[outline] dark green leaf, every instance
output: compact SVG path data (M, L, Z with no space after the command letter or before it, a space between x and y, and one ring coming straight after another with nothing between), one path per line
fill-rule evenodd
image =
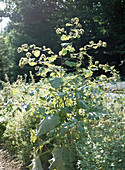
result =
M42 120L39 126L39 128L37 132L37 136L39 136L45 134L50 131L54 129L59 123L59 116L55 115L51 116L46 117L44 120Z
M33 166L32 170L43 170L39 156L35 157L37 158L34 158L32 162Z
M59 148L58 150L58 148L53 151L53 155L54 159L50 160L51 162L51 166L50 164L49 170L55 170L53 169L64 170L75 170L74 166L75 162L75 152L74 150L67 147L63 147Z
M78 100L78 107L83 109L87 109L88 111L89 108L86 103L82 100Z
M66 60L65 63L67 66L74 67L78 64L77 63Z
M62 79L58 77L55 77L54 79L50 81L51 86L55 88L59 88L62 84Z

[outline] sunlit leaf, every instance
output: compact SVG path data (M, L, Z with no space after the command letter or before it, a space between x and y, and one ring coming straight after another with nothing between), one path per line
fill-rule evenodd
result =
M54 62L56 60L58 56L56 55L52 55L49 59L50 62Z
M31 66L34 66L38 64L35 62L29 62L30 67Z
M40 51L39 50L35 50L34 52L33 50L33 53L35 57L39 57L40 55Z
M90 70L84 70L84 74L85 78L91 77L93 74L94 73Z
M16 88L12 90L14 96L17 94L18 90L18 88L17 90Z
M61 40L64 41L66 41L70 39L71 37L72 36L68 36L64 34L61 36Z
M67 50L64 48L59 52L59 56L65 56L67 54Z
M68 26L72 26L74 25L70 23L66 23L67 28Z

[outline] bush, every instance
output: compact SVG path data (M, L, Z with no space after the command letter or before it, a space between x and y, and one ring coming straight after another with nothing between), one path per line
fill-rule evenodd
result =
M4 135L3 132L1 128L2 133L4 136L4 139L9 150L17 156L18 156L19 160L23 160L24 163L29 163L32 157L33 147L34 146L32 142L31 141L31 135L37 127L37 124L39 124L41 118L44 118L44 107L43 109L40 105L37 100L39 93L41 97L45 93L41 90L38 90L42 84L39 83L35 84L33 82L29 84L24 80L20 77L19 77L16 82L15 81L12 85L8 82L3 84L3 89L1 92L5 94L6 93L5 97L7 101L3 106L3 109L1 109L1 119L3 120Z

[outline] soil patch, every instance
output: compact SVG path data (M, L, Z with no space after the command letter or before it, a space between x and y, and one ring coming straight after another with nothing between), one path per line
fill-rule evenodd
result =
M27 168L23 167L19 162L18 160L13 158L4 146L5 145L1 145L0 143L0 170L27 170Z

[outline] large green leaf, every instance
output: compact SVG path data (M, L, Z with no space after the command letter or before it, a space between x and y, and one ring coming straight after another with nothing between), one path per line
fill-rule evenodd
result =
M72 62L67 60L65 62L66 65L72 67L74 67L78 64L76 62Z
M32 164L33 165L32 170L44 170L42 167L41 162L39 156L37 156L37 157L33 159Z
M51 86L55 88L59 88L62 84L62 79L58 77L54 77L56 78L52 78L54 79L50 81Z
M62 170L75 170L74 166L75 162L75 151L72 147L72 149L68 147L62 147L60 148L56 148L53 152L53 156L54 158L50 160L51 166L50 164L49 170L55 170L53 169Z
M77 103L78 101L78 107L83 109L87 109L88 111L89 108L86 103L82 100L78 100Z
M55 115L51 116L47 116L44 120L42 120L39 126L38 133L37 131L37 136L39 136L45 134L50 131L54 129L59 123L59 116Z

